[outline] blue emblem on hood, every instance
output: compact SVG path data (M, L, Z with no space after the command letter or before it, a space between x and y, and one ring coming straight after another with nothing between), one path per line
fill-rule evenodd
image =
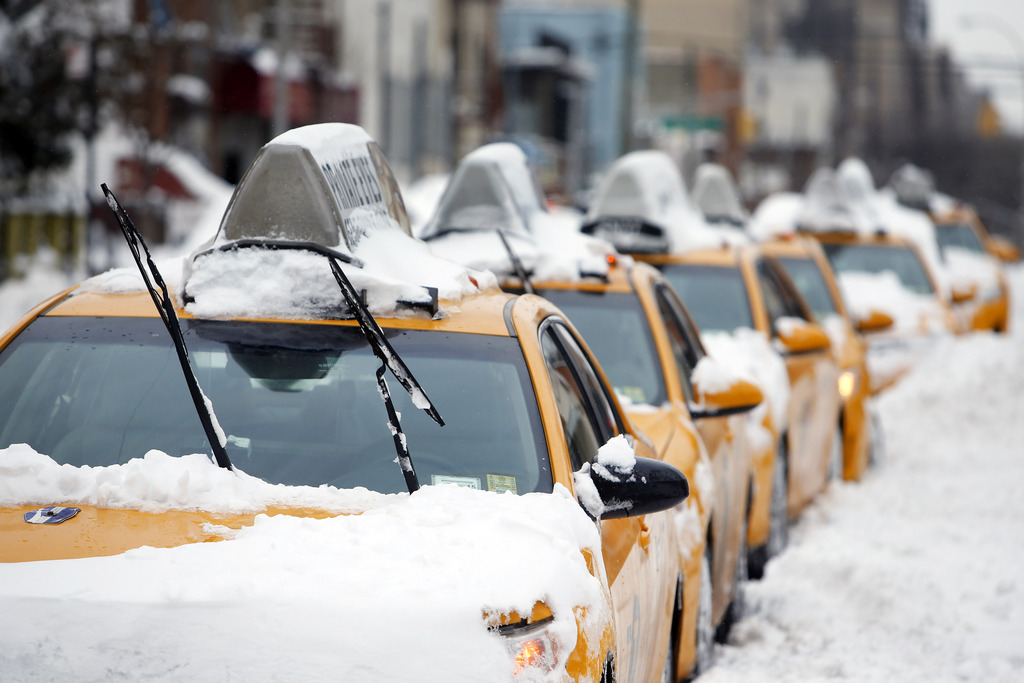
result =
M50 506L24 514L24 520L29 523L36 524L59 524L70 519L79 513L81 509L76 507L70 507Z

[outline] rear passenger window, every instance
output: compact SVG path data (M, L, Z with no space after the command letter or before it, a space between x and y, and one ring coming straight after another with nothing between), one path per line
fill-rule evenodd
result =
M810 321L806 306L791 283L774 264L765 259L760 259L757 264L756 269L759 286L765 301L772 335L777 335L776 325L779 318L786 317L795 317Z

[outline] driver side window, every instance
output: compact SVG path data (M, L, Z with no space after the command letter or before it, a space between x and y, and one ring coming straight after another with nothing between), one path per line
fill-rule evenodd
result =
M599 379L570 333L558 323L550 323L542 329L540 341L541 348L554 393L566 441L573 470L577 471L586 463L592 461L601 445L617 434L621 429L613 407L608 402Z

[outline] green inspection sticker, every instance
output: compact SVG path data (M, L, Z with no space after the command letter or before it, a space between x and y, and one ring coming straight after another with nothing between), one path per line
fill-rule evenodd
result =
M496 492L502 492L509 491L516 494L517 492L516 480L514 476L489 474L487 476L487 487L489 491Z

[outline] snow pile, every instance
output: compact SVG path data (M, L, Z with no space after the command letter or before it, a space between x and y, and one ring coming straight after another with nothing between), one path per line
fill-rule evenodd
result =
M610 482L627 481L633 478L636 459L633 449L622 434L610 440L600 448L592 463L587 463L577 472L573 473L574 484L581 504L593 517L598 518L610 511L627 507L623 501L603 501L592 478L595 476Z
M784 360L763 334L749 328L738 328L732 332L706 332L701 334L701 339L708 352L731 370L737 378L745 380L757 386L765 397L765 401L750 413L756 423L760 424L767 413L778 434L784 431L787 421L790 387L788 373Z
M909 680L1014 682L1024 679L1024 581L1019 570L1024 558L1024 463L1019 456L1024 437L1024 336L1015 325L1015 336L976 334L942 340L901 382L878 399L888 450L884 468L870 472L861 483L834 483L792 529L789 548L768 565L764 581L747 585L748 610L710 672L700 679L712 683L740 681ZM1013 271L1014 315L1024 315L1024 268Z
M342 490L325 485L318 488L273 485L239 471L230 471L215 465L206 454L173 457L155 450L121 465L98 467L61 465L23 444L0 450L0 506L15 506L35 504L46 505L63 502L154 512L173 510L203 510L215 513L253 513L272 507L315 507L338 513L356 512L381 505L387 497L364 489Z
M500 637L485 630L484 614L513 610L529 615L536 600L544 600L556 617L549 630L563 658L575 647L577 633L574 611L583 619L585 637L597 639L609 615L601 582L589 573L582 551L600 556L598 530L566 490L557 486L554 494L499 494L451 486L429 486L412 495L388 496L385 504L356 515L322 519L258 515L253 526L241 529L229 540L164 549L140 548L117 556L53 562L0 564L0 666L6 679L29 682L63 679L71 672L80 680L222 681L227 680L464 681L511 680L512 661Z
M965 248L957 247L945 247L943 251L944 260L950 276L950 286L954 289L976 287L975 300L980 302L990 300L999 296L1001 292L999 273L1001 268L992 256L985 254L980 254Z
M918 294L903 287L897 275L891 271L876 273L852 271L836 274L844 299L854 319L865 319L873 310L889 314L893 319L893 325L884 333L918 334L923 333L936 334L946 331L945 312L934 294Z
M764 198L758 205L749 220L747 230L755 240L764 241L783 235L792 234L796 231L800 212L804 202L804 197L800 193L790 192L778 192Z

